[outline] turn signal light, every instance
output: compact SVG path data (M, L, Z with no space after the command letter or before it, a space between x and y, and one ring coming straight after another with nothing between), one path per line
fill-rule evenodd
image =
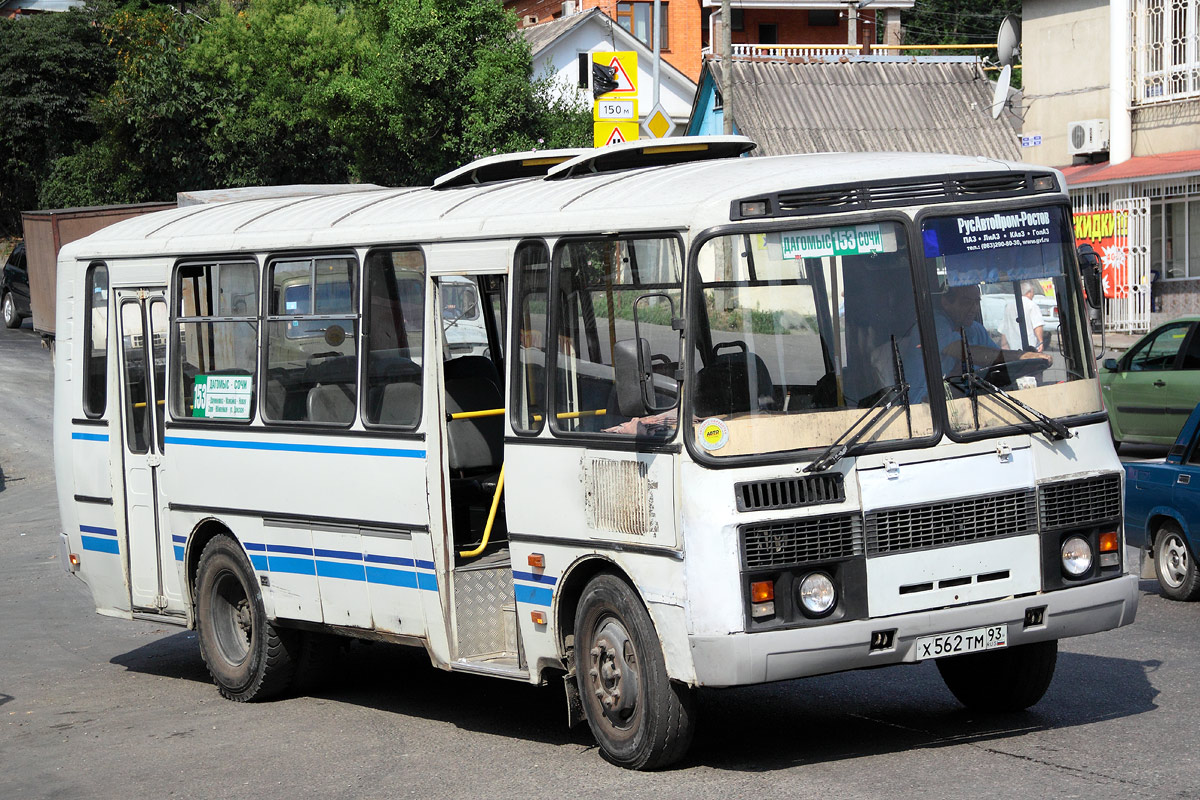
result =
M543 554L538 553L534 553L529 555L527 559L529 566L536 568L545 568L545 563Z
M80 564L80 560L77 554L71 553L69 556L69 562L72 567L78 567Z
M1101 553L1116 552L1118 549L1118 537L1115 531L1101 533L1099 541L1099 550Z
M751 595L751 602L756 604L774 600L774 586L773 581L758 581L751 583L750 587Z
M536 611L531 611L531 618L532 622L536 625L544 625L546 622L545 614L541 611Z

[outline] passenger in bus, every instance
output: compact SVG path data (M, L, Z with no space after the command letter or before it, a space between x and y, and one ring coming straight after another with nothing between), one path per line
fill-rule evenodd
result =
M1021 322L1018 317L1016 304L1010 299L1005 306L1004 326L1002 330L1003 345L1011 349L1044 351L1045 342L1044 329L1044 318L1040 309L1033 299L1038 289L1032 280L1021 281L1021 309L1024 320L1024 337L1022 337Z
M1050 358L1035 351L1025 352L1004 348L992 338L980 319L980 291L977 285L948 287L944 293L935 296L934 326L940 352L941 374L947 377L954 377L965 373L963 346L964 338L971 364L977 372L988 370L995 366L1019 360L1036 359L1045 363L1042 369L1050 367ZM922 361L920 340L915 328L906 336L901 349L910 402L920 402L927 399L929 393Z

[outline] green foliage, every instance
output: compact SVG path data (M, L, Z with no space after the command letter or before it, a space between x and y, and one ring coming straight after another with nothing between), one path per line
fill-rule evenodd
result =
M1010 13L1020 15L1022 5L1020 0L919 0L911 10L903 12L903 22L905 30L905 44L981 44L994 43L1002 20Z
M0 234L20 232L20 211L36 208L40 180L55 159L69 154L98 138L98 129L88 113L93 96L112 80L113 70L101 32L89 24L87 16L78 12L34 15L24 20L0 20Z

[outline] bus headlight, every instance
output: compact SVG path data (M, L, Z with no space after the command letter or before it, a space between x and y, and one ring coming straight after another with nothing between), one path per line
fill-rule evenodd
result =
M837 597L834 585L830 577L822 572L814 572L805 576L801 582L798 593L800 602L806 614L813 617L823 616L831 611L835 606Z
M1061 549L1062 564L1064 572L1071 577L1081 577L1091 569L1093 557L1091 545L1081 536L1072 536L1065 541Z

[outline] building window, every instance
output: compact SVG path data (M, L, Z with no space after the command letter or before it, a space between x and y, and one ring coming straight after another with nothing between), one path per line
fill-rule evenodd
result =
M654 3L649 0L635 0L631 2L617 2L617 21L619 25L631 33L648 47L654 48L652 19ZM669 50L668 3L662 1L660 25L661 37L660 50Z
M765 45L773 45L778 43L777 24L762 24L758 25L758 43Z
M808 10L808 23L810 27L835 27L839 24L840 12L836 10Z
M1151 103L1200 96L1200 0L1135 0L1132 7L1134 101L1138 103Z
M744 31L744 9L731 9L731 30L737 32Z
M1162 278L1170 279L1187 278L1200 278L1200 197L1179 199L1153 204L1151 208L1151 269L1157 271Z

